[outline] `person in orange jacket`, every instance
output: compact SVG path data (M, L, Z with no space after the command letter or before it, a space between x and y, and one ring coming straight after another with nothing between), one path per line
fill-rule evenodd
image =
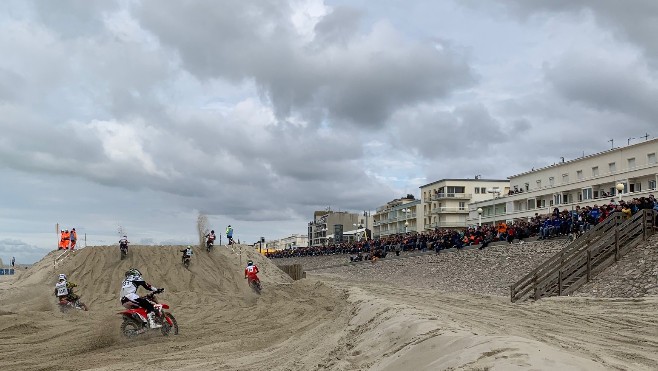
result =
M75 248L77 240L77 233L75 229L76 228L72 228L69 239L70 239L70 249L72 250Z
M70 235L70 231L69 233L68 229L65 229L63 235L63 247L64 249L68 249L69 247Z
M58 247L58 251L59 250L65 249L66 246L65 241L65 230L61 230L60 233L60 239Z

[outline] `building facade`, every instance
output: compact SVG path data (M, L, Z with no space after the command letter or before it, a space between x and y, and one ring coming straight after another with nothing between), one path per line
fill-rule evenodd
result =
M279 250L290 249L298 247L303 247L308 246L308 236L306 235L293 234L293 235L283 238L266 242L266 247L268 251L275 250Z
M373 237L378 238L400 233L413 232L418 232L418 220L423 220L421 200L417 200L409 194L407 197L390 201L385 205L378 208L373 216Z
M358 229L360 225L371 229L371 222L368 217L367 213L360 213L338 212L328 210L323 211L318 211L314 212L314 219L308 225L308 246L325 246L329 242L329 238L336 234L337 228L340 228L342 232Z
M510 191L499 198L469 204L469 224L477 224L481 218L483 224L503 220L510 222L518 218L527 218L539 214L549 214L556 206L560 210L611 202L621 197L628 199L645 196L655 191L658 180L658 138L624 147L617 148L515 175L510 177ZM618 184L622 190L620 195L616 188ZM481 217L477 210L481 208Z
M468 204L501 196L509 191L510 180L482 179L478 177L471 179L444 179L421 186L422 208L421 230L429 230L447 228L461 228L468 226L469 210Z

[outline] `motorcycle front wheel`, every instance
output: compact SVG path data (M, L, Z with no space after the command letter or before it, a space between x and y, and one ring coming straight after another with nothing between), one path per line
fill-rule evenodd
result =
M179 331L179 328L176 320L172 314L170 313L164 313L165 317L162 324L161 331L164 336L168 336L171 332L174 335L178 335ZM172 323L170 326L166 319L166 317L170 319Z

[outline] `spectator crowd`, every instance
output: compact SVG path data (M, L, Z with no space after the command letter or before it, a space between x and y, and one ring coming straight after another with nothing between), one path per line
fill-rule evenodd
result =
M613 199L607 204L582 207L578 206L571 210L554 208L551 214L542 215L538 213L528 220L517 220L512 223L499 222L495 225L485 225L460 229L438 229L416 233L395 234L367 241L332 243L322 246L312 246L281 250L265 253L268 258L281 258L349 254L351 261L367 260L377 257L385 257L390 251L398 255L403 251L424 251L433 250L437 252L451 248L460 249L467 246L480 245L479 249L485 249L491 242L504 241L511 244L516 238L522 244L526 238L535 237L542 239L569 236L576 238L614 213L621 212L626 220L643 209L653 209L658 211L658 203L652 194L626 202L621 199L618 203Z

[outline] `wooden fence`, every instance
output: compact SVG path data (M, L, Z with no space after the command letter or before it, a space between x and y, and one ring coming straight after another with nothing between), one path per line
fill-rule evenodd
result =
M278 266L281 270L288 274L293 280L299 280L306 277L306 273L304 272L301 264L293 264L291 265L284 265Z
M642 210L626 221L620 212L615 213L563 249L510 287L512 302L532 298L536 300L543 297L567 295L576 291L579 287L588 282L595 276L617 261L631 249L647 239L655 230L654 225L657 212L653 210Z

